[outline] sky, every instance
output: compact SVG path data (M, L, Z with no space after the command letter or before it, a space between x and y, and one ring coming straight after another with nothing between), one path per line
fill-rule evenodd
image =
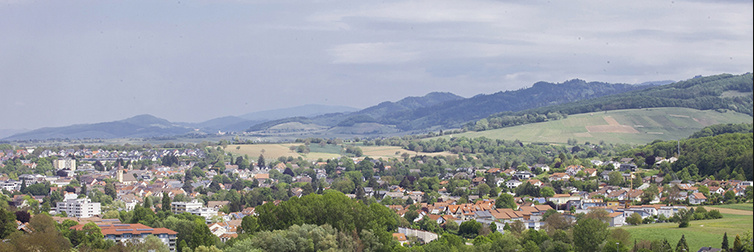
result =
M286 0L138 1L48 1L0 0L0 129L27 129L118 120L141 114L148 114L178 122L198 122L218 117L309 104L339 105L363 108L409 96L422 96L430 92L449 92L466 97L528 87L537 81L562 82L575 78L614 83L638 83L663 80L684 80L699 75L752 73L754 35L752 1L659 1L655 0L617 1L592 0L552 1L431 0L427 1L290 1Z

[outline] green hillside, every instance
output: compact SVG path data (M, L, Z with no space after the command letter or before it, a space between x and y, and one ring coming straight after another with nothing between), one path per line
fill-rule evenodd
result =
M646 144L658 139L663 140L673 140L686 138L709 125L727 123L752 123L753 118L745 114L734 112L718 112L714 110L700 110L685 108L650 108L648 109L638 109L618 110L571 115L564 119L491 130L458 134L452 136L463 136L471 138L484 137L495 139L513 140L517 139L526 142L566 143L570 139L576 139L582 143L586 141L595 142L603 141L607 143L620 144Z

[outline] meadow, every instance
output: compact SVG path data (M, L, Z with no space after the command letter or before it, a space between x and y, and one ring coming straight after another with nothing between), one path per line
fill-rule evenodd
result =
M627 226L621 227L631 234L630 240L658 240L667 239L669 243L675 247L682 235L685 235L688 244L691 251L697 251L702 247L715 247L720 248L725 233L727 232L729 243L731 247L737 234L742 236L747 232L752 232L752 227L754 218L751 213L742 215L740 214L729 214L723 213L723 219L691 221L689 227L685 228L678 228L678 223L665 223L647 224L635 226Z
M302 157L304 160L315 161L321 158L324 160L340 157L346 155L345 149L340 145L326 145L322 146L314 143L310 144L310 153L300 153L290 150L290 147L297 147L303 143L285 143L281 144L261 144L239 145L228 145L224 150L235 155L248 155L249 158L256 160L262 153L266 159L271 160L280 157L286 157L290 156L294 158ZM429 156L446 155L455 155L449 152L430 153L409 151L397 146L364 146L360 143L354 144L363 150L363 157L367 156L374 159L384 158L382 159L399 158L405 153L412 155L425 155Z
M750 203L741 203L739 204L719 205L714 206L714 208L731 209L738 210L747 211L751 212L754 211L754 204Z
M614 144L627 144L636 145L649 143L655 140L674 140L686 138L695 132L709 125L725 123L752 123L753 118L745 114L733 112L720 112L712 110L700 110L684 108L649 108L641 109L618 110L571 115L565 119L484 131L456 134L452 136L463 136L471 138L480 137L485 137L493 139L518 140L525 142L540 142L558 144L565 144L570 139L576 139L579 143L588 142L597 143L601 141Z

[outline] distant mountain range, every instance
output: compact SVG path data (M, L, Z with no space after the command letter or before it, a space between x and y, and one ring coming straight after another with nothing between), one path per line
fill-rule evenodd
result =
M278 119L293 117L311 117L331 113L347 113L359 110L352 107L311 104L293 107L280 109L253 112L238 116L229 116L217 118L198 123L184 123L185 126L197 128L209 133L220 131L233 132L243 131L247 129L251 126Z
M84 124L61 127L42 128L18 134L5 138L5 140L26 140L35 139L39 140L50 139L63 139L67 138L71 139L92 138L137 138L159 136L183 135L192 132L193 129L159 118L149 115L140 115L118 121L89 124Z
M497 113L512 111L512 112L567 103L644 89L670 83L671 81L644 83L638 85L591 82L575 79L560 83L539 82L530 87L512 91L503 91L492 94L480 94L468 99L451 93L433 92L421 97L408 97L395 102L388 101L360 110L350 107L318 105L306 105L297 107L257 112L236 116L221 117L198 123L184 123L174 122L148 115L142 115L118 121L38 129L13 135L2 140L105 138L136 138L215 133L219 131L245 131L249 134L259 136L271 136L283 134L303 136L312 135L321 137L376 136L414 133L440 129L455 128Z
M314 116L329 113L358 111L356 108L341 106L317 105L305 105L296 107L248 113L240 116L230 116L217 118L198 123L187 123L173 122L150 115L140 115L118 121L90 124L70 125L72 126L42 128L21 133L15 132L2 140L22 140L68 139L99 138L137 138L171 136L193 134L217 133L219 131L242 131L253 125L281 118L295 116Z
M404 132L408 133L447 128L459 127L467 122L484 118L496 113L508 111L517 111L545 106L554 105L648 88L660 84L666 84L670 81L642 85L614 84L599 82L589 82L576 79L557 84L544 82L535 83L532 87L511 91L500 92L492 94L482 94L469 98L465 98L449 93L431 93L422 97L409 97L396 102L386 102L352 113L329 114L313 117L284 118L256 125L248 129L247 132L266 134L279 134L284 132L276 128L284 128L291 132L301 132L310 129L317 129L317 134L349 134L378 135L387 133ZM328 128L327 132L321 132L320 128Z

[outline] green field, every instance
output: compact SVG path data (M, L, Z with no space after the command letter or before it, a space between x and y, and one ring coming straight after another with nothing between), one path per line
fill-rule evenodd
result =
M754 204L750 203L739 203L741 204L722 205L716 205L713 207L719 208L723 208L739 210L752 211L754 211Z
M624 226L623 228L631 234L631 240L658 240L667 239L669 243L675 247L682 235L685 235L688 244L691 251L696 251L705 246L720 247L722 242L724 233L728 233L729 244L732 245L736 235L742 235L747 232L751 232L754 218L750 215L723 214L724 218L713 220L707 220L691 221L689 227L685 228L678 228L678 223L662 223L633 226Z
M233 145L228 145L224 150L228 152L234 153L234 155L247 155L252 159L256 160L260 154L264 155L265 159L270 160L276 159L279 157L286 157L290 156L296 158L300 157L306 160L315 161L321 158L324 160L338 158L346 154L345 148L340 145L326 145L322 146L315 143L310 144L310 152L303 154L290 150L290 147L296 147L304 143L286 143L284 144L255 144ZM406 150L397 146L364 146L359 143L355 145L362 149L364 157L369 157L374 159L385 158L385 159L401 157L404 152L412 155L442 156L454 154L447 152L427 153L423 152L418 153Z
M588 142L597 143L601 141L614 144L646 144L658 139L663 140L674 140L686 138L695 132L709 125L727 123L752 123L753 119L750 115L733 112L719 112L712 110L699 110L684 108L650 108L644 109L619 110L572 115L565 119L478 132L469 132L451 135L455 137L462 136L473 138L478 137L485 137L495 139L514 140L518 139L524 142L541 142L561 144L566 143L568 139L577 139L579 143Z

